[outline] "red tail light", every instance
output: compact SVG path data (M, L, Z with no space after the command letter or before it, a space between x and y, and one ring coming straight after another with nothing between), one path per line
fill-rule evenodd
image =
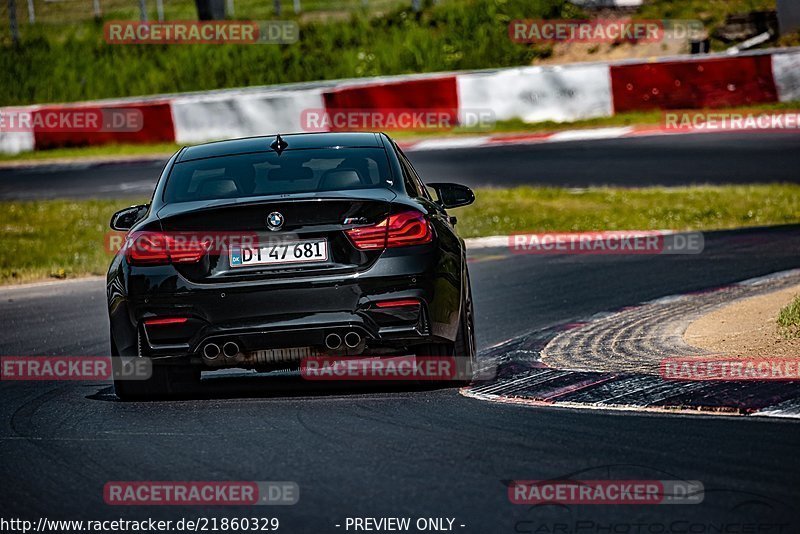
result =
M152 232L145 232L132 235L127 243L126 254L126 258L130 264L139 265L153 265L168 264L170 261L167 246L167 236Z
M386 245L387 227L387 219L385 219L374 225L363 227L354 228L346 231L347 235L356 248L363 250L380 249L384 249Z
M399 247L429 243L432 239L432 230L429 223L420 212L408 211L389 216L387 243L388 248Z
M350 229L346 233L355 246L362 250L366 250L401 247L428 243L432 241L433 233L430 224L421 212L411 211L405 211L391 216L374 225Z
M127 245L126 256L129 263L135 265L165 265L171 263L195 263L201 260L210 247L211 243L178 237L156 232L141 232L131 236Z

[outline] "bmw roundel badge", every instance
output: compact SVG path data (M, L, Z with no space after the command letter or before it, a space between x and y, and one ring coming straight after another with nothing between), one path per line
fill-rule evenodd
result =
M284 223L284 217L281 213L277 212L271 212L267 217L267 223L268 229L275 231L281 229Z

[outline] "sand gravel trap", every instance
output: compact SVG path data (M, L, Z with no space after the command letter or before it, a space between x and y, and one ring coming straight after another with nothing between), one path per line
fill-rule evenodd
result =
M800 292L800 284L768 294L742 299L710 313L691 323L684 334L684 339L687 344L727 356L752 357L800 357L800 339L785 340L779 333L776 321L780 309L790 303Z

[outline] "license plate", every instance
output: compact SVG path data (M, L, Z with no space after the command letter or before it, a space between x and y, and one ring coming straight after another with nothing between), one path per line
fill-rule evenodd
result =
M311 240L291 241L270 243L265 245L249 247L243 246L235 246L230 249L230 267L241 267L257 265L277 265L327 261L328 257L327 242L326 238Z

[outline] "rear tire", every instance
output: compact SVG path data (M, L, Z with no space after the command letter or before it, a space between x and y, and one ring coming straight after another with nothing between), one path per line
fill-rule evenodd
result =
M474 330L474 313L471 289L471 285L468 272L465 272L466 285L465 292L465 300L461 316L461 320L455 343L455 353L458 371L458 377L462 383L468 384L473 380L476 367L477 367L477 354Z
M464 300L459 319L459 325L455 341L451 343L436 343L423 345L416 352L417 356L454 357L456 365L456 373L452 380L459 384L468 384L472 381L476 366L476 347L474 333L474 318L470 280L467 272L465 276L466 284L464 295Z
M173 398L190 394L195 391L200 382L200 369L189 365L165 364L157 364L153 362L151 378L144 380L114 379L115 394L123 401L136 400L143 401Z
M152 376L145 380L135 380L120 378L125 376L121 369L122 363L112 334L110 340L115 393L117 397L124 401L165 399L192 393L200 383L200 368L184 364L171 364L152 362Z

